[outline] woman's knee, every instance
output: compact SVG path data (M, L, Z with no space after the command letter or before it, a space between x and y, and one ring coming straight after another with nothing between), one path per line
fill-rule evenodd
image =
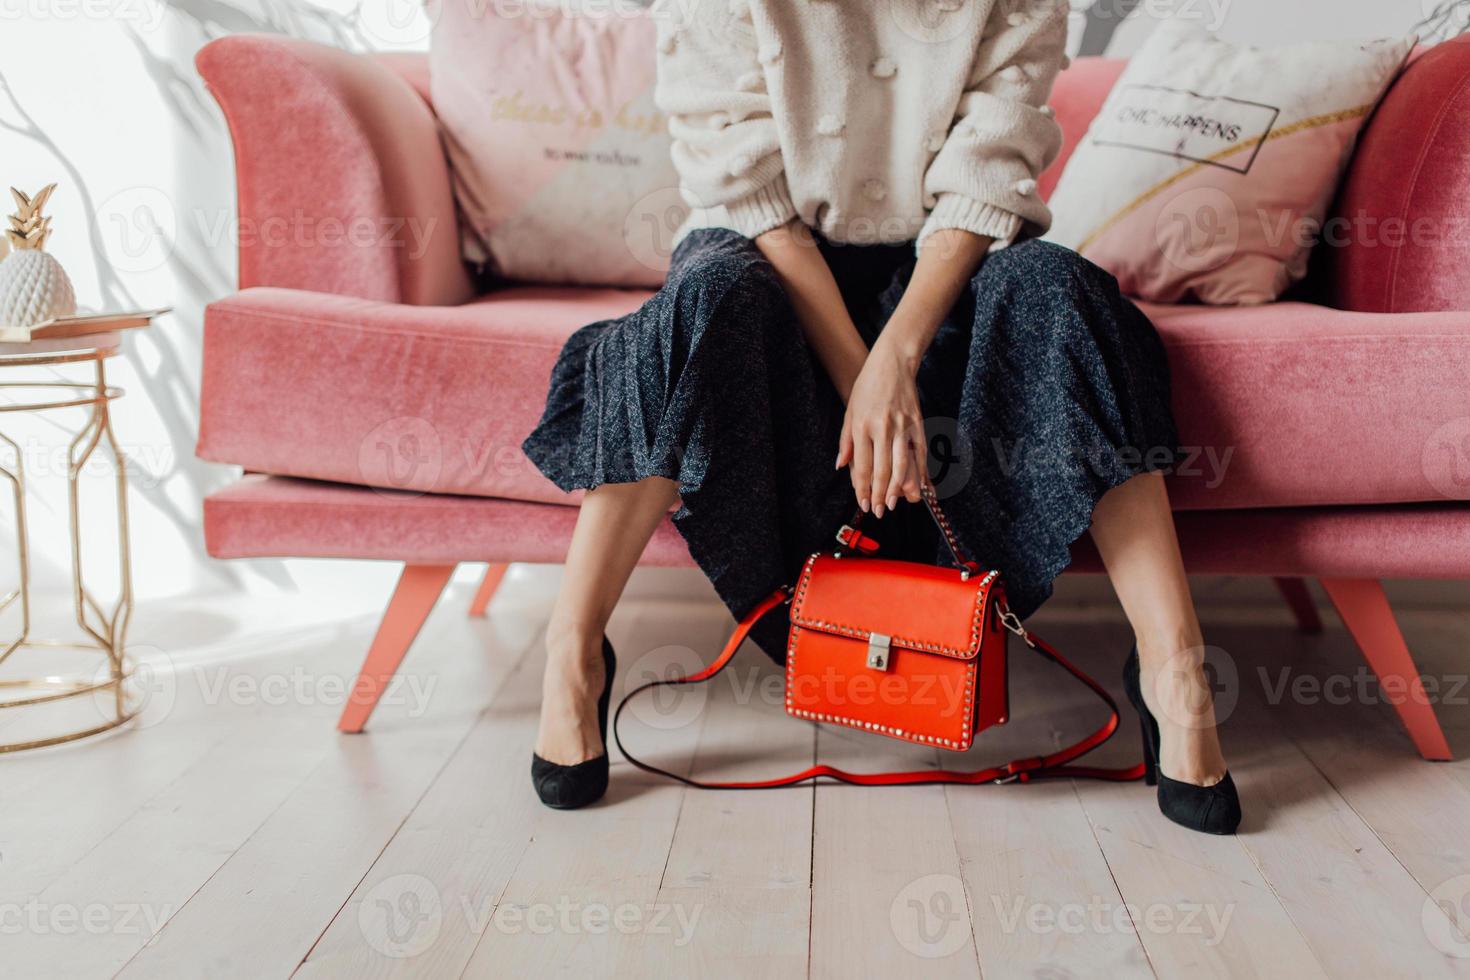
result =
M675 332L689 345L738 336L746 340L751 329L773 327L780 318L777 313L787 299L774 268L750 239L732 232L704 230L692 233L702 236L697 249L667 282L664 288L672 308Z
M703 229L691 233L693 250L671 274L666 286L682 296L691 295L702 300L726 301L732 298L759 299L779 290L779 281L772 266L752 240L735 232L721 229Z
M982 263L973 280L976 292L997 291L1009 296L1024 296L1039 302L1055 303L1094 298L1099 295L1117 295L1117 283L1113 276L1072 249L1039 239L1031 239L991 254Z

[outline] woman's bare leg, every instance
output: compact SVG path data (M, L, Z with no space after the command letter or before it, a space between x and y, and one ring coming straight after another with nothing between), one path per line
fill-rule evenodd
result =
M597 716L597 702L605 680L600 648L606 624L645 546L677 497L677 483L659 476L632 483L606 484L588 492L582 504L565 563L564 579L546 631L548 661L543 680L543 700L535 752L549 762L568 766L602 754L603 747Z
M1203 641L1183 566L1162 474L1150 473L1135 477L1104 495L1094 511L1091 534L1135 634L1141 667L1141 685L1146 702L1159 722L1161 739L1160 769L1172 779L1208 786L1222 779L1227 767L1218 741L1211 693L1203 667Z

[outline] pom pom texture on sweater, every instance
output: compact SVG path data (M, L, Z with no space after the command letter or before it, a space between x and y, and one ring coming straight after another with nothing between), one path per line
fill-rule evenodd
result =
M864 243L907 241L953 227L1006 242L1045 231L1051 215L1036 193L1036 179L1060 149L1061 133L1045 103L1065 58L1067 4L1058 0L891 0L875 4L795 0L661 0L654 5L660 37L656 101L668 117L683 198L694 208L684 228L727 227L752 237L797 218L833 241Z

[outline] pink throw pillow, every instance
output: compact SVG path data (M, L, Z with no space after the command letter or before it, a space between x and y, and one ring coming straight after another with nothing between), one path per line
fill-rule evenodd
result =
M1361 128L1412 50L1414 37L1362 43L1317 42L1267 49L1229 45L1192 26L1168 22L1156 30L1129 63L1069 161L1049 201L1055 219L1045 238L1074 249L1115 275L1126 293L1163 304L1189 298L1218 306L1269 303L1305 274L1308 256Z
M504 279L569 284L657 287L664 279L673 237L688 210L679 196L665 117L653 105L657 40L652 15L627 3L599 4L599 13L569 13L560 5L487 3L483 0L428 0L434 25L430 54L431 97L442 128L460 210L464 258Z

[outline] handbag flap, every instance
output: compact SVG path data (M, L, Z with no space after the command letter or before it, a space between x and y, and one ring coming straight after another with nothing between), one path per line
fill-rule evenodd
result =
M981 645L994 573L964 579L959 569L892 560L817 554L808 559L793 597L790 618L794 626L866 640L874 633L890 636L891 645L961 659L974 659Z

